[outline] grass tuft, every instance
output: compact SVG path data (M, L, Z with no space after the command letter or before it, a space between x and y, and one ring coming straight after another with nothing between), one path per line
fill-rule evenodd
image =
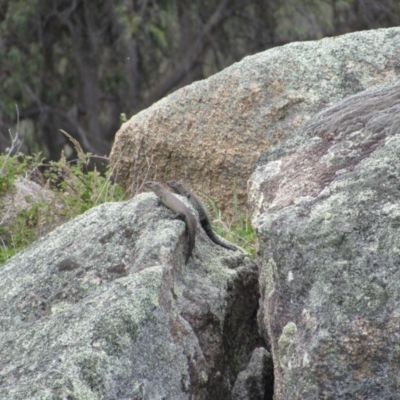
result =
M243 214L237 206L237 201L236 190L234 190L234 211L233 216L229 222L227 222L222 219L221 212L213 200L205 194L203 194L208 200L211 206L212 212L212 216L211 221L215 232L227 240L244 249L253 260L255 258L256 248L255 249L256 235L250 223L250 219L247 213Z

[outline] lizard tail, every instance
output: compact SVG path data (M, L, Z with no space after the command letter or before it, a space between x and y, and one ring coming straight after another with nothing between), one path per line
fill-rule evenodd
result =
M186 227L187 225L188 237L188 249L185 262L187 264L193 252L194 246L195 246L195 242L196 226L189 221L189 219L185 219Z
M219 245L227 249L235 251L236 250L238 249L232 245L230 245L222 241L214 232L210 226L203 226L204 229L211 240L218 245Z

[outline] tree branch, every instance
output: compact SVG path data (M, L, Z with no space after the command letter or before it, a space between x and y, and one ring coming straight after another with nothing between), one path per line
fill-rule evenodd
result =
M144 101L143 104L143 108L147 107L162 97L182 80L185 75L191 70L209 42L209 36L213 29L214 29L225 19L230 15L231 11L226 10L229 0L222 0L218 7L203 28L202 32L198 36L194 44L190 48L184 57L184 60L180 63L155 87Z

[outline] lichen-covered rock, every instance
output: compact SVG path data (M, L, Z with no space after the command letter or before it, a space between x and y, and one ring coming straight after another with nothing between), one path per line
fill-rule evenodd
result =
M111 156L111 162L116 180L126 189L134 193L140 188L143 180L156 176L159 181L181 180L190 185L196 193L204 193L211 197L222 211L232 211L235 195L237 200L235 204L242 206L247 202L247 181L259 156L272 145L281 141L321 109L342 99L370 87L392 80L399 72L400 46L400 28L385 29L359 32L322 40L291 44L273 49L248 57L206 80L194 83L177 91L136 115L123 125L117 133Z
M0 270L0 399L20 399L195 399L230 398L237 366L244 367L250 357L251 351L260 344L256 326L256 313L258 296L256 267L240 253L227 250L213 244L199 227L194 255L188 264L184 264L186 240L184 222L170 219L171 211L163 207L157 208L154 194L143 194L127 202L100 205L57 229L8 261Z
M400 83L397 79L390 88L378 88L352 96L323 111L291 136L288 141L276 146L263 155L250 181L250 205L259 241L261 304L259 318L264 332L268 332L274 364L276 400L303 399L398 399L400 391L400 117Z

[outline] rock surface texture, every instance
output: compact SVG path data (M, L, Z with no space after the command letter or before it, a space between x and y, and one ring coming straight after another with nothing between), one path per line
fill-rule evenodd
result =
M194 255L185 267L184 256L186 243L185 226L182 221L170 219L171 211L163 207L157 208L155 195L146 192L125 203L112 203L101 205L60 227L11 259L0 270L0 399L108 399L229 399L237 373L248 364L252 351L262 343L257 333L256 316L258 301L257 271L254 263L238 252L229 251L213 244L199 227Z
M179 180L192 185L192 191L209 195L222 211L232 211L234 192L241 207L247 202L247 181L259 156L272 145L281 141L321 109L351 95L394 78L400 69L400 27L380 30L359 32L318 41L291 44L270 50L248 57L206 80L194 83L177 91L136 115L122 126L116 136L111 158L115 179L133 194L140 190L143 180Z
M250 205L259 241L259 252L261 303L259 319L263 329L269 336L275 372L275 400L308 399L360 399L398 399L400 391L400 121L400 81L396 80L389 86L368 90L345 99L319 113L283 143L272 148L263 155L250 180Z
M273 393L273 372L271 368L272 365L270 353L265 348L259 347L254 350L250 361L245 370L240 372L235 383L232 396L233 400L259 400L272 399Z

